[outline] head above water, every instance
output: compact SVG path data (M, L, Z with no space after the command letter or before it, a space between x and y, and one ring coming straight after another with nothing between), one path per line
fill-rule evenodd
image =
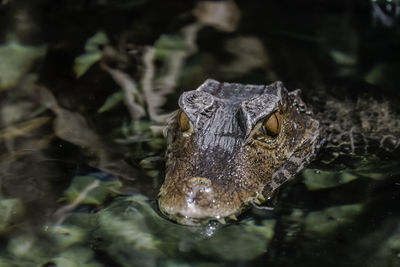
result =
M234 218L252 203L271 197L273 191L304 167L314 156L319 145L320 135L319 123L312 118L299 96L299 90L289 93L280 81L269 85L246 85L231 83L220 83L214 80L208 80L197 89L183 93L179 100L180 108L171 119L167 127L167 166L166 177L159 194L159 207L164 214L181 224L194 225L213 220L222 220L228 218Z

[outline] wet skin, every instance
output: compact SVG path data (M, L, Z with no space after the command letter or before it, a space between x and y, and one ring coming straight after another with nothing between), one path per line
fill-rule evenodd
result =
M252 203L257 203L271 197L274 191L312 160L321 144L320 131L320 123L315 119L299 97L299 91L288 92L280 81L269 85L248 85L229 83L220 83L214 80L208 80L197 89L183 93L179 100L180 108L169 121L166 131L168 147L167 152L167 166L166 177L159 194L159 206L161 211L171 219L181 224L194 225L213 220L233 219Z

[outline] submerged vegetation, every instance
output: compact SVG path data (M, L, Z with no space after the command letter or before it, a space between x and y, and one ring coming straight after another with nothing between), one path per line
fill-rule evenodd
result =
M317 261L322 266L400 266L400 173L398 155L336 155L335 160L320 158L284 186L266 206L254 206L234 223L222 224L216 222L204 227L185 227L169 221L159 213L155 199L164 176L164 156L165 144L162 131L166 121L177 106L177 100L181 92L194 89L208 78L232 82L265 84L281 79L291 89L302 88L304 99L318 110L321 98L332 96L341 101L355 101L360 95L386 102L387 111L399 112L399 30L399 1L312 1L227 1L95 0L85 1L9 0L0 3L0 266L253 266L273 264L283 266L310 266Z

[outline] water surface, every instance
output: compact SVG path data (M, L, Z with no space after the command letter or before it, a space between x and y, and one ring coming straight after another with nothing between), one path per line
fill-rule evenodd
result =
M155 200L164 175L164 142L162 128L168 115L177 108L177 99L183 91L195 89L207 78L240 83L265 84L281 79L289 90L302 88L303 98L317 110L321 100L333 97L339 101L355 101L361 97L385 101L394 114L398 114L399 84L399 3L395 1L270 1L170 1L144 0L97 1L3 1L0 5L0 187L0 266L400 266L400 165L397 155L354 154L340 156L333 161L327 161L323 150L314 162L281 188L274 198L262 206L252 207L235 222L224 224L215 222L203 227L188 227L173 223L159 214Z

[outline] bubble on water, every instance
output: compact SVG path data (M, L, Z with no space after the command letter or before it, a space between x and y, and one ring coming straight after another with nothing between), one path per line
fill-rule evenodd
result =
M205 230L205 235L208 237L212 237L216 231L217 229L217 222L213 221L209 222Z

